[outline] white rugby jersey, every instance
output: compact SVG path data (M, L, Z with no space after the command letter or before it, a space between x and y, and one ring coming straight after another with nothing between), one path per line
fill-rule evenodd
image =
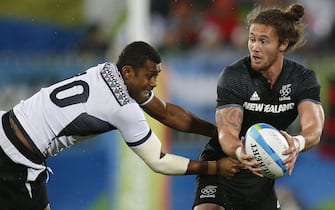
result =
M13 108L16 117L33 142L45 157L53 156L63 149L81 141L91 136L115 129L118 129L128 145L135 146L144 142L152 132L139 105L129 95L123 80L115 64L109 63L104 63L91 68L81 74L42 89L34 95L26 100L22 101Z

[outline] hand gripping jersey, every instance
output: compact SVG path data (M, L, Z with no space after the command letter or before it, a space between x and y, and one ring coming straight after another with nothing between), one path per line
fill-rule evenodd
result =
M128 94L127 89L121 76L115 65L111 63L101 64L89 69L81 74L57 83L47 88L43 88L30 98L21 102L13 108L14 113L17 119L34 144L44 157L52 156L56 154L64 148L68 147L90 136L95 135L115 129L119 130L129 146L136 146L144 142L150 136L151 131L146 121L142 110L139 106Z

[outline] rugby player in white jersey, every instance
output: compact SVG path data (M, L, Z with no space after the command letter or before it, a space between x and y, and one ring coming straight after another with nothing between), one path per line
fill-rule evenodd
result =
M0 209L28 209L35 210L50 209L45 186L47 173L46 159L57 154L63 149L102 133L118 129L129 147L155 172L170 175L210 174L214 175L233 176L242 165L236 160L232 158L224 158L217 161L201 161L193 160L180 156L165 153L161 146L161 142L150 128L145 118L142 108L154 118L171 127L179 130L208 136L217 135L215 126L201 119L179 106L165 102L154 95L152 91L157 85L157 78L161 70L160 66L161 58L154 48L144 42L139 41L128 44L121 53L116 63L104 63L88 69L81 74L44 88L31 97L22 101L7 112L0 112L1 119L0 134Z

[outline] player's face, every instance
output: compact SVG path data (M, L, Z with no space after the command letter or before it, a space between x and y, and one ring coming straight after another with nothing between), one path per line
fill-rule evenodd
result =
M279 44L279 38L276 31L274 27L262 24L253 24L250 26L249 33L248 46L251 62L251 67L256 71L266 71L270 69L275 63L280 61L282 57L283 51L283 46Z
M143 102L144 101L148 98L150 91L156 87L157 86L157 82L158 76L161 70L160 65L155 63L155 62L148 60L145 66L138 69L138 70L137 74L134 69L132 69L132 73L130 77L126 80L126 84L128 88L129 94L139 103Z

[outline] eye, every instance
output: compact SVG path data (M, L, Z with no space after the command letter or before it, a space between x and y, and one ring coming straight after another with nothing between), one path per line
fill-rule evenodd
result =
M262 39L260 40L262 44L264 44L268 43L268 40L266 39Z
M251 37L249 37L249 41L251 42L255 42L256 41L255 38Z

